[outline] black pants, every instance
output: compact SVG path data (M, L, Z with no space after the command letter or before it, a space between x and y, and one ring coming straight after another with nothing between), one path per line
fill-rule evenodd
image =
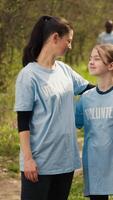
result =
M23 172L21 174L21 200L67 200L70 191L71 183L72 185L73 172L69 173L67 173L56 175L39 175L39 181L35 183L32 182L26 179Z
M90 200L108 200L108 195L91 195L90 198Z

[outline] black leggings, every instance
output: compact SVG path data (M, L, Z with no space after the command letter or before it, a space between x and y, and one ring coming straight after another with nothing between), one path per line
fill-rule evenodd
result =
M73 172L69 173L60 174L56 175L39 175L39 181L35 183L32 182L26 179L23 172L20 174L22 175L21 178L22 183L21 188L21 200L67 200L70 191L71 183L72 185Z
M108 195L91 195L90 198L90 200L108 200Z

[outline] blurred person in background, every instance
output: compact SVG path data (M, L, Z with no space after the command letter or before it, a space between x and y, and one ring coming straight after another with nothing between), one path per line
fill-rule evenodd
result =
M113 24L112 20L107 20L105 23L105 31L99 34L98 38L97 39L97 43L100 44L104 44L108 43L113 44Z

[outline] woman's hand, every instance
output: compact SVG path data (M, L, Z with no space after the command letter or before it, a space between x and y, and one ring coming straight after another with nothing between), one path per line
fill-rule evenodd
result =
M31 159L25 159L24 162L24 174L27 179L33 182L37 182L38 180L38 168L36 164L35 159L34 161L31 157Z

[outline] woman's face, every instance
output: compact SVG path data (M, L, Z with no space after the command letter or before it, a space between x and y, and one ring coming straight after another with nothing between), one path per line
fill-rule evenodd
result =
M100 56L99 55L99 54L96 48L94 48L91 53L91 54L88 65L89 72L91 75L100 76L108 72L108 66L107 68L108 65L104 63L103 62ZM104 59L106 62L107 64L107 59Z
M73 30L70 31L70 32L62 37L59 37L58 35L57 48L57 52L58 56L63 56L68 50L72 48L71 44L73 39Z

